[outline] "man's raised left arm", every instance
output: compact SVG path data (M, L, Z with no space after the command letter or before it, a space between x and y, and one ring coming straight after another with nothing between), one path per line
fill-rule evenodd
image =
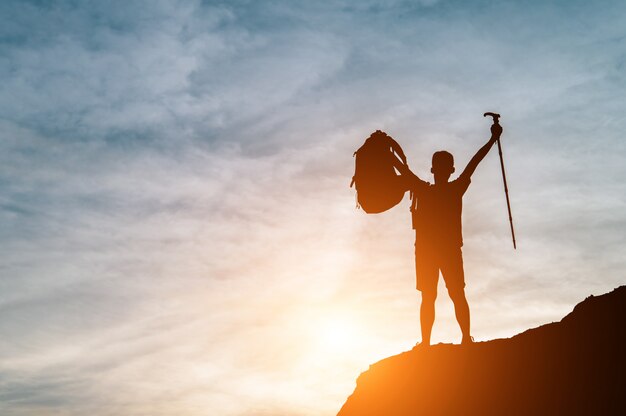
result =
M481 147L478 151L472 158L460 176L460 177L468 179L470 178L479 164L484 158L487 154L495 142L499 139L502 132L502 127L498 124L493 124L491 127L491 137L487 143Z

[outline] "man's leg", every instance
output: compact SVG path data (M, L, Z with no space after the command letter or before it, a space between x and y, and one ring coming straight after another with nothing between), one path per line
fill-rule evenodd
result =
M432 329L435 317L435 302L437 295L437 286L439 275L439 268L434 255L426 248L416 245L415 255L416 275L416 287L421 292L420 321L422 340L420 345L426 346L430 345L430 341Z
M460 248L446 252L442 267L442 274L446 283L450 297L454 304L455 310L455 315L463 335L462 343L471 343L470 320L470 312L464 289L465 285L462 253Z
M450 297L454 304L456 318L463 335L462 343L466 343L471 342L470 323L470 315L469 306L465 295L464 288L448 289Z
M437 294L436 289L434 290L422 291L422 298L420 310L420 319L422 339L422 344L426 346L430 345L431 334L435 316L435 302Z

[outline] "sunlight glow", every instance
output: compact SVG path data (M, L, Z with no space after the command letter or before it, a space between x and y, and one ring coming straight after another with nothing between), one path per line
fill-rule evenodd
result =
M329 318L321 321L317 328L320 346L320 348L329 353L347 353L357 347L359 342L358 329L354 321L346 317L341 317Z

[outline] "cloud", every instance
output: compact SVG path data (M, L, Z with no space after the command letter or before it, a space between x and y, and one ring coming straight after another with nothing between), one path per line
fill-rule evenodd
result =
M488 122L480 116L486 110L501 111L505 128L504 148L519 250L512 254L497 156L491 153L476 173L465 203L465 264L477 338L503 336L559 318L588 293L601 293L623 282L624 170L621 42L623 13L618 1L600 9L574 2L525 6L505 1L496 10L479 3L379 1L294 4L290 2L163 2L1 3L0 103L0 335L0 379L4 414L21 415L55 412L62 414L316 414L335 411L353 387L354 379L368 363L411 346L418 335L417 300L413 281L412 236L406 204L377 217L355 212L348 184L353 173L352 153L372 130L383 127L401 142L416 173L428 179L430 155L443 147L452 150L459 170L486 138ZM351 318L362 329L359 354L319 357L314 322L326 315ZM441 295L434 339L452 341L458 334L449 302Z

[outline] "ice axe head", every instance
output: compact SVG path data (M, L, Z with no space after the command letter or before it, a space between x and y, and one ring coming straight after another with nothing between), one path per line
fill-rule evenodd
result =
M486 112L485 114L484 112L484 117L489 116L491 116L493 119L494 124L499 124L499 122L500 114L495 113L491 112Z

